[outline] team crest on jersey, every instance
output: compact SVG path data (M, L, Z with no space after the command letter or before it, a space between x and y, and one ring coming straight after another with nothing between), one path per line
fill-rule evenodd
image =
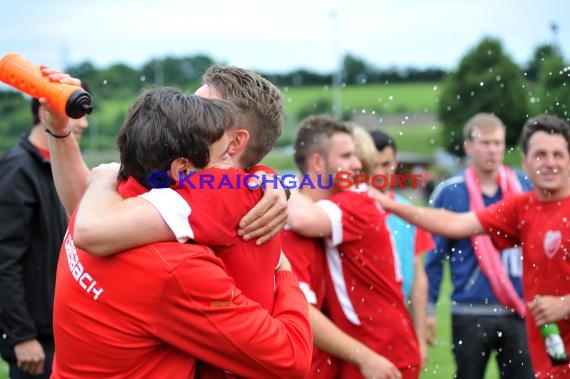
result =
M561 245L562 236L560 231L554 231L550 230L546 232L544 240L544 250L546 254L549 258L553 258L556 254Z

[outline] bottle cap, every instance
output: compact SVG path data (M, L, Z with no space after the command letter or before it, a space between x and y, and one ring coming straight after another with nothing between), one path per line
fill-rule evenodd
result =
M94 108L91 104L91 97L89 93L81 89L76 91L70 95L67 101L65 110L67 115L72 118L77 119L81 118L86 114L90 114Z
M546 337L552 334L559 334L559 329L556 323L549 323L544 325L540 328L541 334L544 337Z

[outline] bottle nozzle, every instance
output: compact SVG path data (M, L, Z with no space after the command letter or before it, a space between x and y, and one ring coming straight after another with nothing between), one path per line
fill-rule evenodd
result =
M87 114L91 114L93 110L93 105L84 103L80 105L81 109Z
M66 112L69 117L78 119L82 117L86 114L90 114L92 112L93 108L91 104L91 97L87 91L80 89L70 95L67 101L66 106Z

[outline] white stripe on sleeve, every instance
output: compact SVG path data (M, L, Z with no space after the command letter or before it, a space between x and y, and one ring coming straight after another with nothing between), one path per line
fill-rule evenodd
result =
M308 303L312 305L316 305L317 301L316 293L311 289L309 284L305 282L299 282L299 286L301 290L305 296Z
M331 223L331 236L330 241L332 246L336 246L343 242L342 214L341 210L336 204L329 200L320 200L315 204L325 211Z
M152 204L158 211L166 223L175 235L178 242L183 243L194 238L194 234L188 219L191 213L191 206L177 192L169 188L162 188L158 189L154 189L139 196Z

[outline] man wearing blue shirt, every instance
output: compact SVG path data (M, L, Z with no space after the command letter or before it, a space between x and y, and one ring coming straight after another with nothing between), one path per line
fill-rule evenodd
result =
M528 352L523 314L521 275L522 271L521 252L517 247L500 252L495 268L507 279L505 288L501 287L501 281L493 275L488 275L492 259L499 253L491 250L485 241L473 238L454 240L435 236L436 248L427 254L425 265L429 283L428 304L428 335L435 332L434 306L438 299L444 262L449 261L453 283L452 304L452 327L453 349L457 368L456 377L462 379L468 378L479 379L483 378L491 351L496 351L501 378L534 378ZM523 173L514 171L503 165L505 146L505 126L496 116L480 112L467 121L464 130L464 146L466 154L470 159L470 164L466 170L440 184L435 190L430 201L433 207L459 212L475 211L488 206L516 192L530 190L530 184Z

